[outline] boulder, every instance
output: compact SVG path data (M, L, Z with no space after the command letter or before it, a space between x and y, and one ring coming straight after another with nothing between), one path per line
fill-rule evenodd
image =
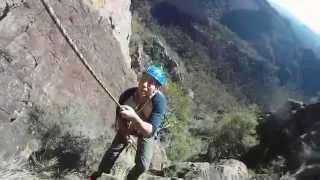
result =
M316 103L307 105L302 102L289 99L287 103L280 107L275 111L267 113L261 120L258 130L260 138L260 144L250 150L244 158L245 163L251 168L259 166L258 164L267 164L279 157L284 157L285 161L285 165L281 170L289 169L292 174L292 177L296 177L298 179L310 179L320 175L319 171L315 170L320 163L320 141L319 137L320 131L320 103Z
M168 167L164 168L164 176L169 177L175 177L185 179L190 179L209 180L213 179L218 180L245 180L249 179L249 175L248 170L245 164L237 160L231 159L225 159L227 160L222 160L217 163L209 164L211 163L198 163L188 162L174 163Z
M211 173L211 179L231 180L245 180L249 179L249 175L248 170L245 164L237 160L231 159L225 159L227 160L222 160L215 165L214 168L216 171L217 172L213 171Z

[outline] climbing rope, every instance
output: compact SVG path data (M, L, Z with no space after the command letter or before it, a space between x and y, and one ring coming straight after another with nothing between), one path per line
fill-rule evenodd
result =
M69 35L59 19L56 15L53 9L47 1L48 0L41 0L41 1L43 4L48 13L51 18L55 23L65 39L76 54L78 56L82 63L98 83L101 87L110 97L116 104L119 108L121 106L119 103L111 93L103 84L101 80L97 77L88 62L80 51L79 49L74 42L70 37L70 35Z
M48 0L41 0L41 1L52 20L54 21L57 26L59 30L70 46L79 58L80 59L82 63L94 78L98 83L103 90L108 94L113 101L114 102L116 103L117 107L121 108L119 107L121 106L119 103L111 93L103 84L101 80L96 76L93 70L84 56L80 51L76 44L74 42L70 37L66 30L59 19L56 15L53 9L47 1ZM128 139L129 139L127 148L132 147L136 150L137 150L137 148L135 144L134 145L133 140L129 135ZM136 112L139 113L144 108L141 108L141 109ZM117 126L117 121L116 124Z

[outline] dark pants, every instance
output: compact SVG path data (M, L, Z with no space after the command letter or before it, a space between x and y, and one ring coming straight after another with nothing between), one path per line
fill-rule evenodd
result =
M151 161L153 153L153 149L155 140L155 136L153 136L149 138L138 138L137 150L135 158L135 165L130 171L127 176L127 180L134 180L138 179L139 176L149 168ZM120 154L126 146L126 138L125 138L118 133L117 133L111 145L104 155L104 156L99 166L99 173L101 174L102 172L106 173L110 173L110 169L111 170Z

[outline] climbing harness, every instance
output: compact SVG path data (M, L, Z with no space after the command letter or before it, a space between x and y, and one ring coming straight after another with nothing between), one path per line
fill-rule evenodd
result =
M126 134L128 145L126 148L126 151L128 151L131 146L134 150L137 150L137 145L135 144L133 139L129 133L127 136ZM138 104L137 106L133 108L135 111L139 116L143 114L140 114L144 112L143 111L146 106L150 101L149 100L144 103L145 104L140 105ZM132 124L130 121L129 124L127 128L127 129L130 133L131 126ZM117 118L116 123L117 125L119 122Z
M80 51L79 49L74 42L70 37L66 30L59 19L56 15L53 9L47 1L48 0L41 0L44 6L52 20L54 21L57 26L59 30L70 46L79 58L80 59L82 63L98 83L110 97L117 106L119 107L121 106L119 103L111 93L103 84L101 80L97 77L88 62Z

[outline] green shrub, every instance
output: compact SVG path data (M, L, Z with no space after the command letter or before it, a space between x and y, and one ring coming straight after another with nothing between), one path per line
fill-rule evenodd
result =
M99 125L103 121L96 111L84 104L78 104L61 105L54 104L48 105L32 105L29 110L30 125L29 129L41 142L41 148L31 154L27 168L33 173L40 178L49 179L55 179L60 178L72 170L80 172L84 171L90 167L85 167L87 163L91 163L92 158L97 158L92 151L91 144L99 138L108 138L107 137L109 132L104 134L103 137L99 134L104 128Z
M256 128L257 124L256 113L256 106L251 106L249 107L238 107L229 113L223 114L221 118L217 122L213 123L211 131L211 136L212 140L209 146L209 150L213 148L215 152L214 156L208 157L211 161L223 158L239 158L241 154L247 151L251 147L257 144Z
M168 157L172 160L177 161L181 161L186 159L194 153L196 149L195 147L199 141L192 137L189 131L190 120L191 114L191 102L182 87L178 84L171 82L169 82L165 91L166 96L168 101L168 112L166 116L162 125L161 138L165 146Z

